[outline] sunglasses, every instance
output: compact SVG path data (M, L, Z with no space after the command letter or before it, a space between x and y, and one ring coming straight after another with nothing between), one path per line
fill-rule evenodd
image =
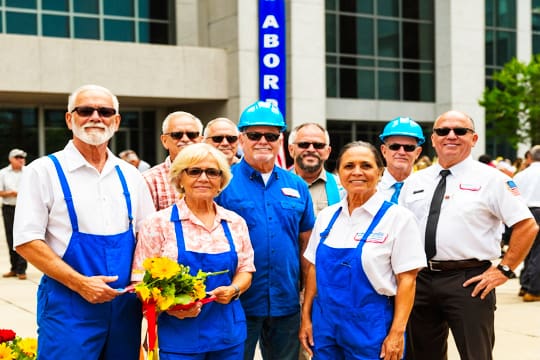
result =
M191 177L196 178L200 177L203 172L205 173L208 179L215 179L221 176L223 171L215 168L208 168L204 169L196 167L191 167L193 168L188 168L184 169L184 171L187 175Z
M167 135L176 140L180 140L181 139L186 135L190 140L194 140L195 139L199 136L199 132L193 131L187 131L185 132L181 131L177 131L179 132L173 132L165 133L162 135Z
M325 148L326 146L326 144L325 143L315 142L300 142L295 144L300 148L304 149L308 149L312 144L314 148L315 149L320 150Z
M264 136L267 141L270 142L274 142L278 140L280 136L280 134L270 133L250 132L246 132L245 134L248 138L250 140L254 141L258 141Z
M87 117L91 116L94 112L95 111L97 111L100 116L103 117L110 117L116 114L116 110L114 108L106 107L98 107L98 108L87 106L78 106L80 107L75 107L71 112L71 113L76 112L80 116Z
M467 132L475 133L474 132L474 130L469 128L452 128L444 127L442 128L434 128L433 131L439 136L446 136L451 132L449 131L453 131L456 136L463 136L467 134Z
M218 136L214 136L208 137L214 142L216 143L220 143L224 140L222 139L226 139L228 143L234 143L238 140L238 136L226 135L216 135Z
M405 144L393 143L386 146L393 151L397 151L401 148L403 147L404 151L407 152L413 152L416 148L418 146L411 144Z
M13 157L16 159L25 159L25 157L20 155L18 155Z

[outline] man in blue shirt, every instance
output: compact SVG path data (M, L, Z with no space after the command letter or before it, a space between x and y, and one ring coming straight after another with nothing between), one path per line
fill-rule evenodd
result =
M240 298L246 314L248 335L246 342L244 359L253 359L257 342L259 340L263 359L297 360L299 355L298 331L300 323L299 293L303 276L304 260L302 254L308 242L314 222L313 206L307 185L301 178L275 165L275 160L282 143L281 132L287 129L283 117L277 108L270 103L259 101L246 108L242 114L238 125L240 132L240 143L244 151L243 160L232 168L233 179L216 200L221 205L240 214L247 222L254 251L256 272L254 274L251 287Z

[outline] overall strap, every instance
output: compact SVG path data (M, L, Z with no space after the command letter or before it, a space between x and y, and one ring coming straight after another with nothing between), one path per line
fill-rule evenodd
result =
M222 218L221 222L225 235L228 240L230 247L230 251L232 252L236 252L235 244L234 243L233 238L226 220Z
M365 242L383 217L387 210L394 204L390 202L386 201L384 201L382 205L376 214L361 240L363 242Z
M179 256L178 256L180 259L180 253L186 252L185 251L185 244L182 226L182 223L179 217L178 209L176 204L175 203L172 207L171 216L170 221L174 222L177 244L178 252Z
M342 210L342 207L339 207L333 215L328 225L324 231L320 233L320 242L323 242L328 236L335 222Z
M333 174L325 170L326 172L326 177L327 179L325 185L325 189L326 191L328 204L329 206L338 203L340 200L340 196L338 187L337 183Z
M65 201L67 206L69 216L72 227L73 232L79 232L78 225L78 221L76 213L74 208L72 195L66 178L61 166L56 156L52 154L48 155L48 156L53 162L55 166L60 182L64 196Z
M133 218L132 213L132 207L130 194L128 189L126 180L121 170L120 169L119 165L116 165L115 168L118 175L123 189L123 193L126 201L129 223L131 227L132 225Z

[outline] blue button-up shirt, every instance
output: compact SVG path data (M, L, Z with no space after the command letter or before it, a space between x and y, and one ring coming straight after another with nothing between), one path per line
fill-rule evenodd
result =
M247 223L254 251L256 272L253 277L251 287L240 297L247 316L287 316L299 311L300 253L299 234L312 229L315 220L312 202L307 185L301 178L285 170L275 166L266 186L259 172L243 160L232 168L233 177L230 183L216 199L218 204L241 215Z

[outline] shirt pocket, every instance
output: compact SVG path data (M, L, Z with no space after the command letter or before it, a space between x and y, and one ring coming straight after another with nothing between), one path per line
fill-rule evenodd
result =
M238 201L236 208L232 210L236 212L243 218L250 229L257 224L257 213L255 210L255 202L251 201Z

